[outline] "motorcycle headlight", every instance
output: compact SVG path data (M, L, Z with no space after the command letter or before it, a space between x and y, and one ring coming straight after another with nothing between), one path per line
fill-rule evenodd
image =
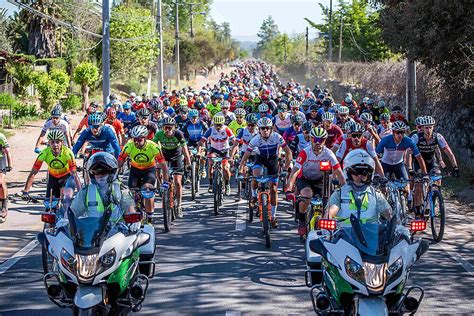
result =
M358 282L362 284L365 284L365 277L363 267L358 263L354 260L349 257L346 257L345 261L345 265L346 273L352 278Z
M91 281L91 280L96 274L100 266L98 263L98 254L94 254L90 255L76 255L77 265L77 270L79 279L84 282Z
M387 265L386 263L380 264L376 264L364 262L363 267L365 275L366 284L369 290L376 292L383 290L386 280L386 275Z
M389 279L393 276L395 276L399 270L403 267L403 261L402 257L399 257L396 261L389 266L387 270L387 275Z
M105 270L111 267L115 261L116 256L116 252L114 248L113 248L100 257L100 261Z
M75 257L68 252L63 248L61 251L60 256L61 263L67 270L73 274L75 274L76 270L75 271L76 265L76 261Z

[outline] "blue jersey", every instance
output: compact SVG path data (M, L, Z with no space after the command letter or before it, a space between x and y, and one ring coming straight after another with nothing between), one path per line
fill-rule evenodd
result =
M130 129L130 126L136 121L136 117L135 113L131 112L128 115L123 112L119 112L117 115L117 119L119 119L123 124L125 129Z
M120 153L121 149L119 145L118 140L115 134L111 128L107 126L102 126L100 133L97 137L93 135L90 127L83 131L80 136L78 140L72 149L75 156L85 143L87 142L95 149L99 149L112 154L117 158Z
M376 146L376 154L382 154L383 152L382 162L391 165L396 165L403 162L404 155L405 151L409 149L413 152L414 156L420 155L419 149L415 144L412 139L405 135L401 142L397 145L395 142L393 135L387 135L381 139L380 143Z
M195 142L200 141L202 137L208 129L207 125L203 122L199 121L195 124L194 125L191 121L187 121L183 129L183 131L185 138L189 141Z
M258 119L265 117L269 118L269 119L273 120L273 116L272 115L267 113L265 116L261 116L260 112L259 114L258 112L256 115Z
M170 117L174 117L175 115L175 111L170 105L168 108L163 111L168 114Z

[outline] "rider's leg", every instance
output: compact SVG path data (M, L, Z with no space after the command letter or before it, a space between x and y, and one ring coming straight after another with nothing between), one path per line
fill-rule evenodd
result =
M178 174L176 172L173 176L174 184L176 189L175 191L176 193L177 207L181 207L182 195L182 174Z
M270 199L272 218L272 225L273 229L278 227L278 222L276 216L277 207L278 201L278 183L277 181L273 182L273 180L270 185Z
M225 193L226 195L230 195L230 180L231 174L229 161L227 160L225 160L223 166L223 172L225 188Z
M0 216L3 220L6 218L8 209L8 194L5 176L4 172L0 172L0 204L1 202L0 209Z
M156 171L154 167L143 174L141 178L142 186L142 188L153 190L154 190L156 181ZM154 198L150 198L148 199L144 199L144 206L147 213L151 215L154 213L155 206L154 205Z
M208 166L209 186L208 192L212 192L213 178L213 163L211 158L215 155L211 153L210 155L209 153Z

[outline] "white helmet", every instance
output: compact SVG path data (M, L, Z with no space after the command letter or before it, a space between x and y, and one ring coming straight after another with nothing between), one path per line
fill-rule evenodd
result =
M262 112L267 112L268 110L268 105L264 103L263 103L259 105L258 108L259 112L264 113Z
M272 120L266 117L259 119L257 123L257 126L260 127L272 127L273 125Z
M352 172L356 169L367 169L368 175L368 180L369 182L373 179L375 164L374 160L365 150L361 149L354 149L348 153L343 162L344 170L343 169L346 180L353 180L350 176Z

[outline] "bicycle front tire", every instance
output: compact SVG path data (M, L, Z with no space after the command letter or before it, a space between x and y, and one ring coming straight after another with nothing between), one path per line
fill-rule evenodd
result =
M433 239L434 241L439 242L443 239L446 218L445 217L445 209L443 196L439 190L432 190L432 202L430 206L430 212L431 228ZM439 214L436 214L436 205L439 209Z
M268 206L269 200L268 202L268 197L266 194L262 194L261 197L261 210L263 219L262 223L264 236L265 238L265 244L267 248L271 247L270 226L270 221L268 211Z

